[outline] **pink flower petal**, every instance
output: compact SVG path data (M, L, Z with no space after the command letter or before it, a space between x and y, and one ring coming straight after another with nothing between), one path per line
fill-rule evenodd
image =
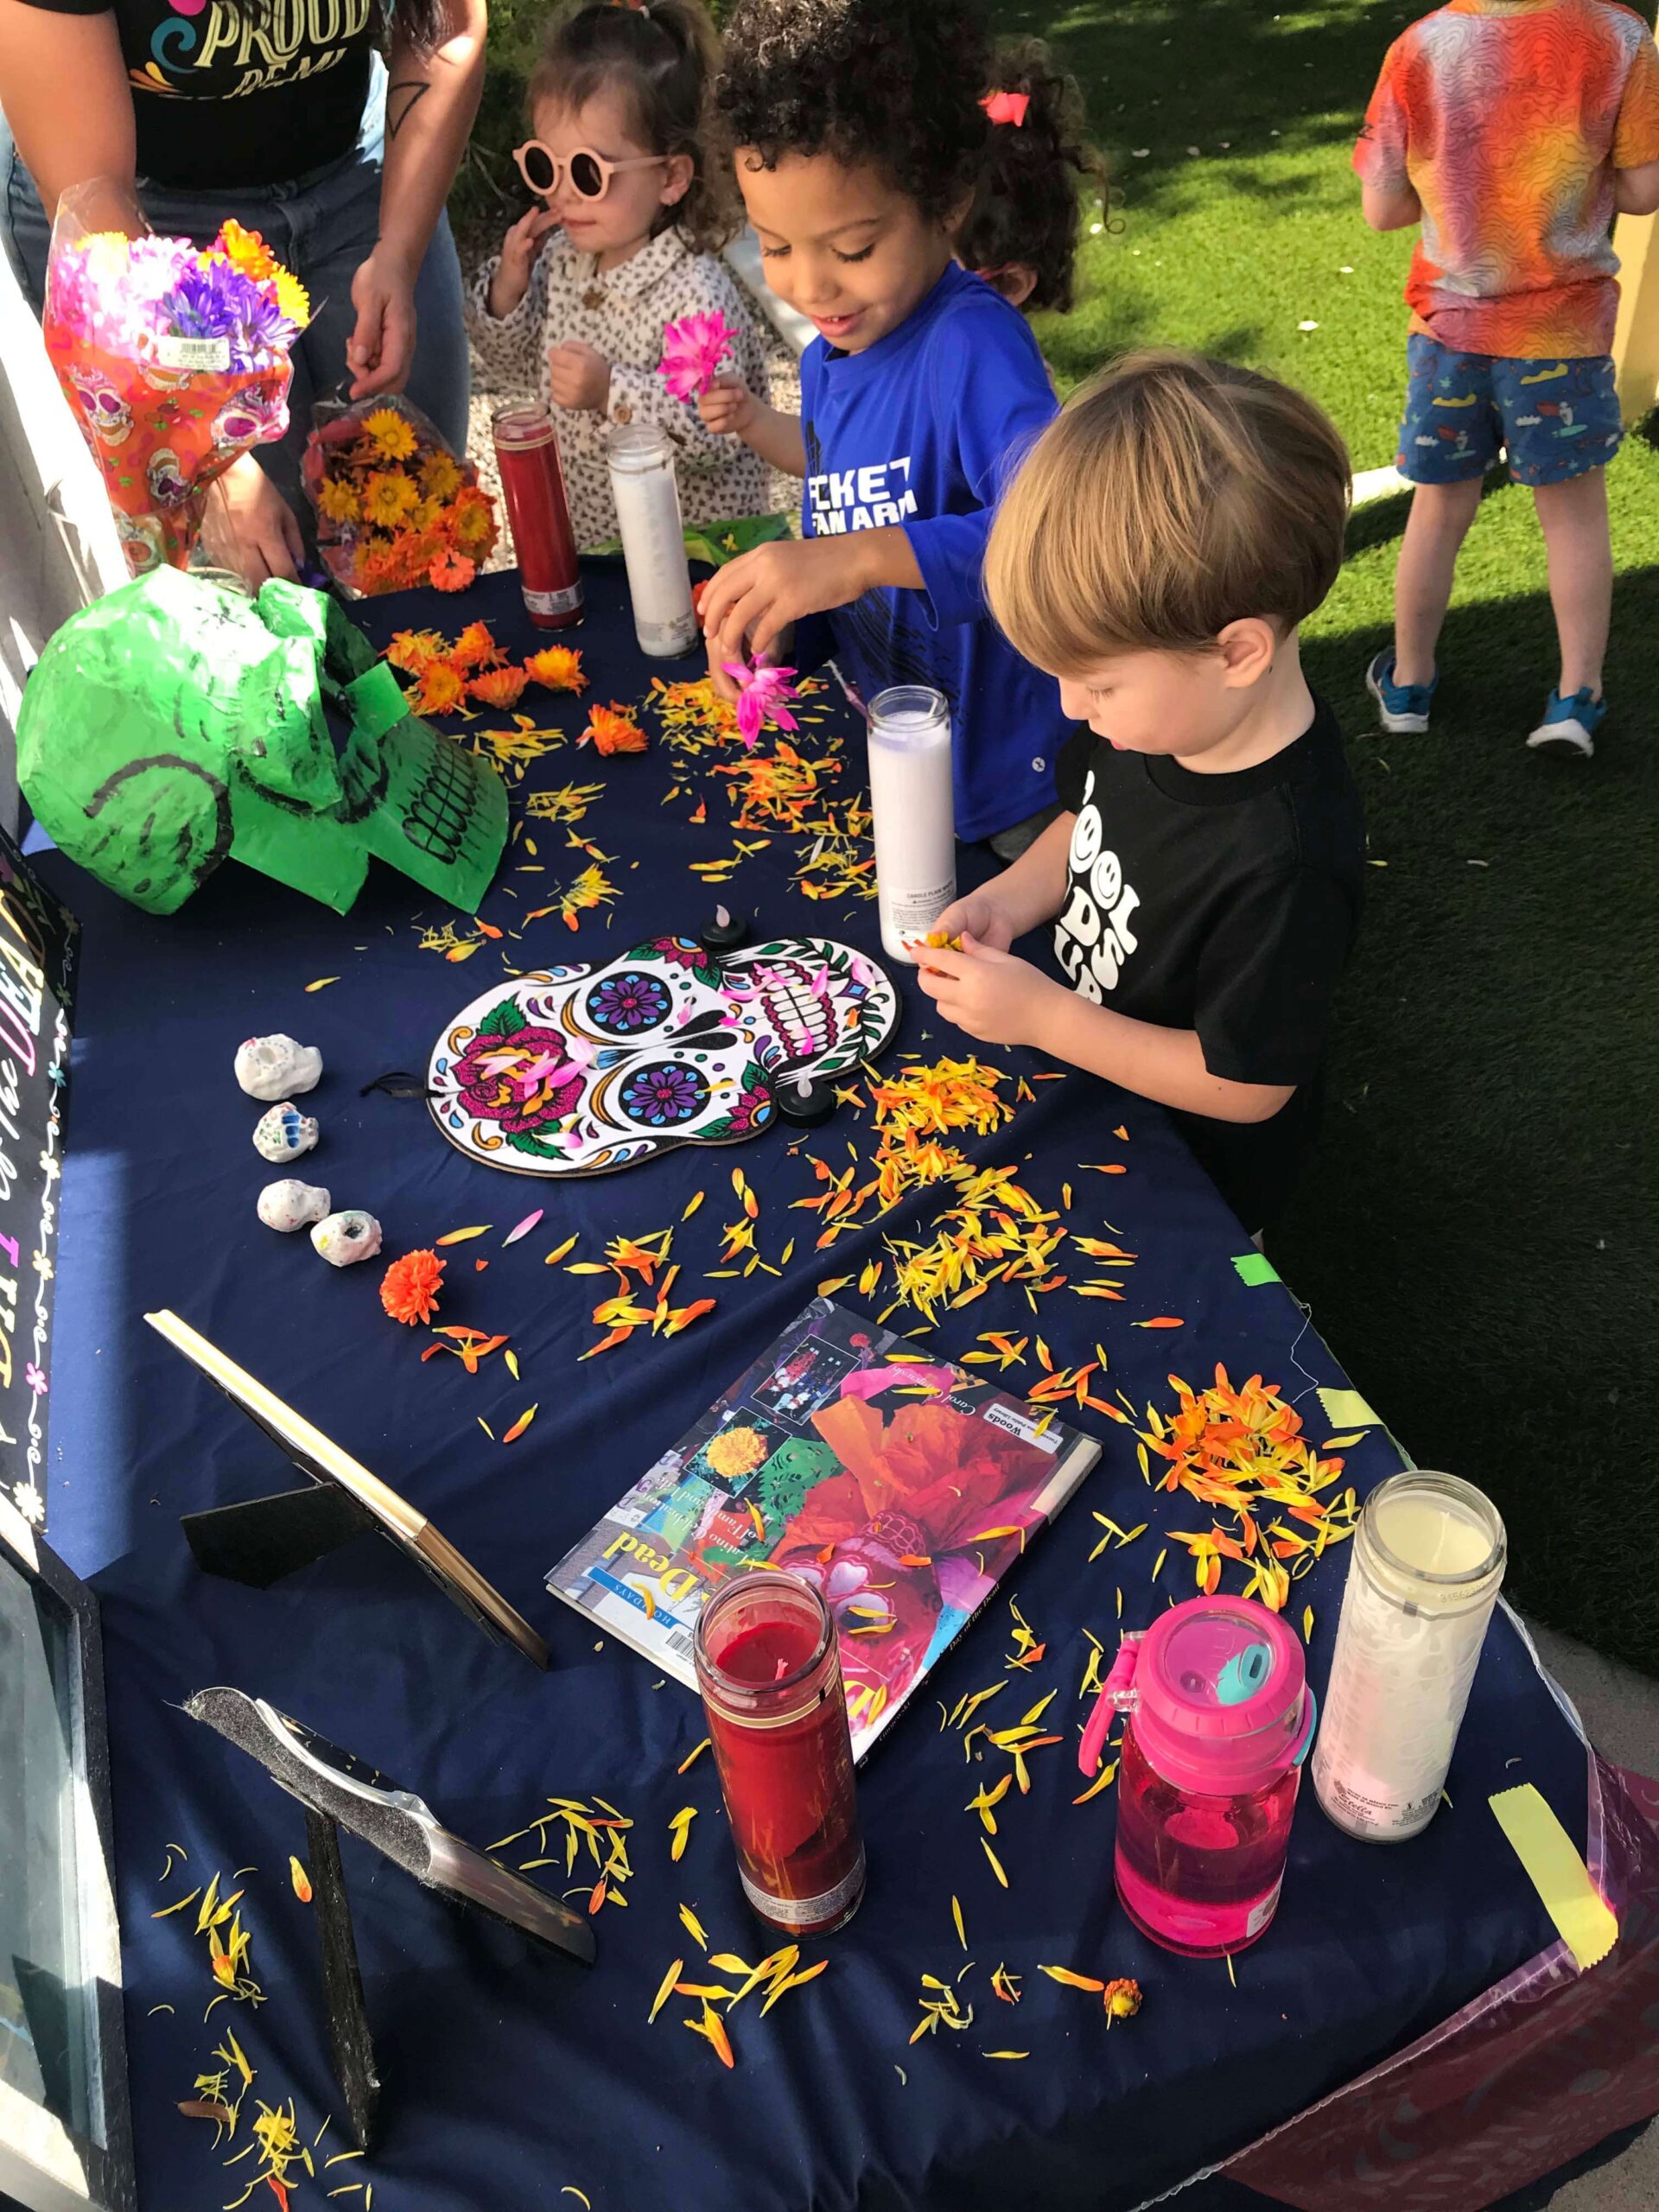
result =
M503 1240L503 1248L515 1243L532 1230L543 1217L544 1209L537 1209L519 1222Z

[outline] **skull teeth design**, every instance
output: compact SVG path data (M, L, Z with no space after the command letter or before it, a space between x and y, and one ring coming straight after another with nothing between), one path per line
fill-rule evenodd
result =
M830 1007L813 991L810 975L803 965L792 960L754 971L758 996L766 1022L785 1049L786 1064L811 1060L828 1051L836 1042L834 1017Z

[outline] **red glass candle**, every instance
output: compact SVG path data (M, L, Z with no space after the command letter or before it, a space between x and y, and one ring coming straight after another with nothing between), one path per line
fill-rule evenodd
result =
M579 622L583 615L583 593L555 428L545 404L534 402L503 408L493 416L493 432L502 488L513 535L524 599L533 626L555 630Z
M760 1919L793 1936L828 1933L852 1917L864 1893L865 1860L856 1809L853 1758L834 1620L817 1588L785 1572L758 1572L743 1576L715 1595L698 1617L693 1653L746 1896Z

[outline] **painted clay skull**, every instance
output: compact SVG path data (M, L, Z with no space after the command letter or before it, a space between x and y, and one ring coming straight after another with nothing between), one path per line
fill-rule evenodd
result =
M470 1157L523 1173L546 1174L607 1173L679 1144L735 1142L768 1126L775 1116L774 1085L802 1076L821 1081L851 1069L884 1047L898 1022L898 1001L880 965L851 948L825 939L790 938L716 958L689 938L660 938L635 947L598 969L576 964L525 976L483 995L446 1027L429 1063L430 1109L448 1138Z
M252 1140L257 1150L269 1161L280 1162L293 1159L311 1149L318 1141L319 1124L315 1118L302 1115L291 1101L284 1100L272 1106L256 1125Z
M285 1179L268 1184L260 1193L257 1205L258 1217L268 1227L286 1234L321 1221L331 1211L331 1195L327 1188L311 1185L299 1179Z
M269 1103L314 1090L323 1070L320 1049L302 1046L293 1039L281 1033L247 1039L238 1048L233 1066L240 1090L250 1096Z
M313 1248L334 1268L342 1268L378 1255L382 1244L381 1225L372 1216L358 1210L346 1210L330 1214L310 1230Z

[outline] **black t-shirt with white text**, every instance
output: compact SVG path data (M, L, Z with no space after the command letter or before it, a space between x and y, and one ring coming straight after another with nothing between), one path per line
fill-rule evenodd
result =
M383 29L381 10L365 0L26 0L46 12L90 16L112 11L134 98L137 176L180 191L259 186L296 179L349 153L357 142L370 80L370 60Z
M1168 756L1120 751L1084 727L1075 733L1060 753L1056 785L1062 806L1075 812L1065 903L1054 926L1054 951L1065 976L1082 995L1138 1020L1198 1033L1209 1071L1235 1083L1296 1086L1294 1096L1269 1121L1248 1125L1176 1113L1175 1122L1248 1230L1257 1231L1282 1203L1313 1137L1332 995L1355 935L1363 892L1363 824L1361 804L1330 709L1318 701L1314 720L1303 735L1269 760L1236 772L1197 773Z

